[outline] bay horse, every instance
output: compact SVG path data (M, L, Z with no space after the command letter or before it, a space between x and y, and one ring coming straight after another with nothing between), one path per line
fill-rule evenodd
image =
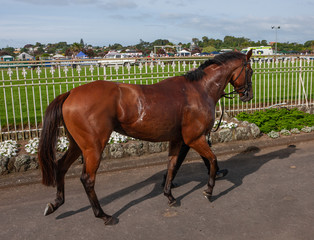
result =
M197 69L180 76L171 77L155 84L149 85L136 85L104 81L97 81L77 87L55 98L46 109L40 141L38 154L42 175L42 184L49 186L57 186L57 190L55 202L47 204L44 215L51 214L64 203L64 180L66 172L74 161L82 154L84 159L82 174L80 179L84 187L94 213L95 217L103 219L106 225L116 224L119 220L105 213L102 209L94 189L96 173L100 163L101 155L113 131L135 138L155 142L169 141L169 157L167 175L163 193L168 199L170 205L174 205L176 201L171 192L171 184L177 170L176 166L180 149L185 145L196 150L206 161L210 169L207 188L204 192L205 196L210 197L213 191L217 169L217 160L206 140L206 136L211 130L214 124L215 116L215 107L219 99L225 95L224 89L228 83L232 84L242 101L250 101L253 97L252 83L251 79L253 71L250 65L251 50L247 55L237 52L224 53L206 61ZM69 139L69 147L65 154L57 161L55 150L59 128L62 124L65 128Z

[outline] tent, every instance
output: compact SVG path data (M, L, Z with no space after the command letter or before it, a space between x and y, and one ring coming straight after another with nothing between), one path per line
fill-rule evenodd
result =
M85 54L81 51L75 56L78 58L87 58L87 55Z
M19 55L17 57L18 60L25 60L23 61L28 60L33 60L34 58L34 57L24 52Z
M191 56L191 52L190 52L186 50L181 50L183 51L179 51L178 54L180 56Z
M66 57L60 54L57 54L53 56L53 59L63 59Z
M110 51L104 56L107 58L121 58L124 56L122 54L114 51Z
M203 52L199 54L201 55L199 56L209 56L211 54L207 52Z

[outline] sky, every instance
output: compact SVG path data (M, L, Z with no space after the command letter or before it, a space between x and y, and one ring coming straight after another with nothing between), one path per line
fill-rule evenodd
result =
M119 43L125 46L138 44L142 40L152 42L157 39L167 39L175 44L192 42L192 38L201 38L205 36L216 39L222 39L226 36L244 37L254 41L265 40L272 42L276 40L276 31L271 26L281 27L277 32L277 42L292 42L303 43L309 40L314 40L314 0L182 0L0 0L0 48L8 47L22 47L27 44L34 44L38 42L45 44L66 41L69 45L82 39L86 43L95 46L106 46L110 44Z

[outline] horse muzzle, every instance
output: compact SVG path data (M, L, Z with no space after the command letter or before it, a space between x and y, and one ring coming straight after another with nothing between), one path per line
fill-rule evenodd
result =
M244 102L251 101L249 100L253 99L253 91L251 87L249 90L245 90L241 95L243 96L240 96L240 100Z

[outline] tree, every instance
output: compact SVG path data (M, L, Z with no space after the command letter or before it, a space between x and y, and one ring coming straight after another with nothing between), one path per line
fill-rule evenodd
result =
M82 47L83 49L85 45L84 46L84 42L82 38L81 37L80 44Z
M34 46L31 44L27 44L23 47L25 48L29 49L27 48L32 48Z
M154 41L154 43L153 41L151 45L154 46L161 46L168 45L172 45L174 44L169 41L170 40L164 39L158 39Z
M144 40L140 39L140 43L136 45L135 44L136 49L142 50L143 51L148 49L149 48L153 49L151 48L151 44L148 42L142 41Z
M195 47L194 47L191 53L191 54L200 53L203 51L197 46Z
M116 44L111 45L110 44L108 48L111 50L118 50L123 48L124 47L120 44L118 43L114 43Z
M16 50L12 47L7 47L1 50L3 51L0 52L4 52L7 54L1 54L4 55L8 55L15 56L14 51Z
M35 56L42 55L44 52L43 48L41 46L37 48L34 52L34 54Z
M73 54L73 53L71 49L72 48L67 48L65 51L65 56L71 57Z
M43 53L41 56L41 58L47 59L51 56L47 53Z
M202 52L206 52L210 53L211 52L216 51L218 50L214 47L212 46L208 46L204 48L203 48Z
M198 46L200 41L198 38L192 38L192 42L193 42L195 46Z
M89 58L91 58L95 57L95 53L93 49L87 49L86 54Z
M76 42L75 42L71 45L70 49L71 47L71 51L74 52L72 53L76 55L77 54L81 51L82 51L83 48L81 44Z
M155 52L159 55L163 55L166 54L165 50L161 48L157 49L157 52Z
M304 43L304 45L305 49L310 52L314 52L314 40L311 40Z

